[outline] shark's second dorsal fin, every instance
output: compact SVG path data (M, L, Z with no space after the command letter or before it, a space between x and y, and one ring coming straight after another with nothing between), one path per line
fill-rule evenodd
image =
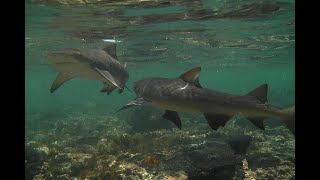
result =
M105 51L106 52L115 59L117 59L116 50L116 44L115 43L113 44L108 46L102 49Z
M179 76L179 78L186 82L190 83L196 86L197 87L202 88L202 87L199 82L199 74L201 70L201 67L196 67L192 69Z
M267 98L268 86L267 84L263 84L252 91L248 93L248 95L253 96L255 97L263 103L266 103L267 102Z

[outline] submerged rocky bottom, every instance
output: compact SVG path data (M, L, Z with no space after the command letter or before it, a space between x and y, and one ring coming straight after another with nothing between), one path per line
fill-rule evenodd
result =
M247 124L239 125L239 120L230 120L225 127L215 131L211 130L204 122L200 123L185 119L182 130L170 126L155 130L136 131L128 122L115 117L109 117L91 114L81 115L72 115L58 118L50 118L50 116L42 116L38 114L27 117L26 121L25 168L25 179L116 179L165 179L169 180L200 179L295 179L295 138L284 126L268 127L263 131ZM159 118L160 122L165 120Z

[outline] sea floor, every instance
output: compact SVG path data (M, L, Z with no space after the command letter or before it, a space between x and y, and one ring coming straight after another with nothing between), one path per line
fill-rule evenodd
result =
M285 126L266 127L264 131L255 127L244 119L231 120L225 126L217 131L211 130L206 123L196 123L190 119L185 119L182 130L170 126L155 130L147 127L139 130L133 128L132 122L113 117L91 114L72 114L56 119L40 114L27 116L29 123L37 122L39 130L26 131L26 148L25 153L26 179L126 179L239 179L295 179L295 139ZM156 124L166 119L152 118L148 120Z

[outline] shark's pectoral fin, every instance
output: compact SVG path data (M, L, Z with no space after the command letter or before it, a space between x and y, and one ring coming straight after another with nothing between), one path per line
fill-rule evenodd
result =
M172 122L180 129L181 129L181 121L179 116L177 112L173 111L166 110L162 117L166 119L171 121Z
M95 70L105 78L111 83L115 86L121 89L123 88L119 86L116 82L113 77L108 71L104 70L100 70L99 68L95 68Z
M117 59L116 50L116 44L113 44L108 46L102 49L105 51L106 52L115 59Z
M202 87L199 82L199 74L201 70L201 67L198 67L194 68L179 76L179 78L186 82L187 82L196 86L197 87L202 88Z
M263 130L265 130L265 127L263 121L265 118L246 118L251 121L254 125Z
M52 93L56 90L65 82L77 76L76 75L76 74L68 72L60 72L57 76L51 87L50 92Z
M212 129L217 130L220 126L224 127L226 123L230 118L231 120L231 117L229 116L224 115L220 114L208 114L204 113L204 115L209 125Z
M144 104L149 102L144 99L145 98L140 97L138 98L137 98L127 104L123 107L116 112L118 112L125 109L135 106L143 105Z
M268 86L267 84L263 84L252 91L248 93L248 95L253 96L255 97L263 103L266 103L267 102L267 98Z
M99 91L104 93L105 92L109 95L115 88L116 90L116 86L114 86L114 85L110 83L104 82L104 87Z

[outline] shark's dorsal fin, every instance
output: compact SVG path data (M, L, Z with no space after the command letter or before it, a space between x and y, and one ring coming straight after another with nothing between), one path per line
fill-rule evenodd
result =
M105 51L106 52L115 59L117 59L116 48L116 44L115 43L113 44L108 46L102 49Z
M266 103L267 102L267 98L268 86L267 84L263 84L252 91L248 93L248 95L253 96L255 97L263 103Z
M196 86L197 87L202 88L202 87L199 82L199 74L201 70L201 67L196 67L192 69L179 76L179 78L186 82L187 82Z

